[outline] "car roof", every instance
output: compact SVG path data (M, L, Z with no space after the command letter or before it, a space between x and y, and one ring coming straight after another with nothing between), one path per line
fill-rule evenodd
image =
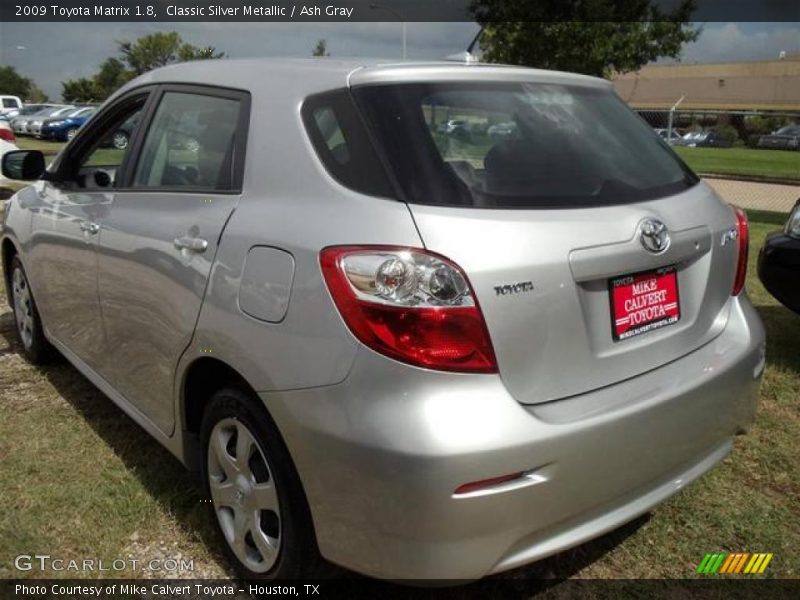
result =
M133 80L121 89L119 94L142 85L156 83L182 83L214 85L271 94L284 92L302 97L324 91L346 87L384 83L458 81L529 81L576 84L610 89L611 83L603 79L577 74L501 65L444 61L403 61L380 59L284 58L258 58L254 59L220 59L185 62L156 69Z

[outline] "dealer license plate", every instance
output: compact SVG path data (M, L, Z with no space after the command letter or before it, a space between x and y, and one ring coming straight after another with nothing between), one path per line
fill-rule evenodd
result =
M680 320L680 306L676 267L674 265L655 270L614 278L609 281L612 328L613 340L618 341L623 340L674 324Z

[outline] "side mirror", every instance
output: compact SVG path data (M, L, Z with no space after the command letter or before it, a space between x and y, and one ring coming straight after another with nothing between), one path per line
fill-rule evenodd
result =
M2 174L7 178L11 179L29 181L41 178L45 171L45 161L43 153L37 150L19 150L17 151L10 151L4 154L2 160Z

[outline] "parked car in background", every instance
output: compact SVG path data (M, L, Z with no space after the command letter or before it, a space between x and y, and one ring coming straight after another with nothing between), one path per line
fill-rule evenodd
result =
M517 126L514 121L498 123L489 127L487 131L488 136L492 139L503 139L512 137L517 132Z
M731 452L734 438L753 424L764 361L764 328L744 289L749 239L745 213L727 204L654 135L601 78L516 67L443 63L387 64L377 61L259 59L188 62L153 71L125 84L78 133L47 169L41 151L7 153L2 170L33 183L16 193L1 216L0 248L19 351L36 364L57 349L137 423L201 476L225 551L244 577L281 579L313 574L319 555L352 570L393 580L466 580L511 569L585 542L644 514L710 470ZM424 115L429 105L449 116L453 131L474 123L476 133L451 145ZM482 124L514 121L516 135L490 140ZM101 147L127 124L132 124L124 150ZM69 452L54 456L69 473Z
M768 135L764 135L759 138L757 145L758 148L771 149L796 150L800 150L800 125L795 124L783 127Z
M8 121L0 120L0 140L12 143L16 141L16 137L10 124Z
M7 122L0 120L0 164L2 164L2 157L8 152L18 150L18 148L14 142L14 135L10 128L9 124ZM0 185L3 181L5 178L0 171Z
M657 128L653 130L663 139L670 145L678 145L682 137L674 128L671 132L667 129Z
M704 131L702 132L693 132L683 136L677 145L692 147L713 147L726 148L732 146L731 142L717 132L713 131Z
M46 107L29 115L21 115L14 118L11 122L13 129L17 135L33 135L32 130L34 123L38 123L40 128L42 122L46 119L75 109L74 105L55 105Z
M19 97L15 96L7 95L0 95L0 115L5 115L20 110L23 106L23 104Z
M758 262L758 275L765 287L777 300L796 313L800 315L800 200L799 198L783 230L768 235L760 252Z
M19 118L24 119L48 108L54 108L60 105L49 103L39 103L35 104L27 104L17 111L8 112L5 116L9 122L13 122L14 120Z
M40 136L45 139L54 139L60 141L69 141L76 135L78 131L91 116L96 111L96 107L91 106L89 107L81 107L71 112L66 113L61 116L51 117L43 121L40 131Z
M46 120L62 118L75 111L76 107L74 106L66 106L57 109L51 112L47 115L36 115L26 123L25 132L28 135L32 135L40 138L42 126Z

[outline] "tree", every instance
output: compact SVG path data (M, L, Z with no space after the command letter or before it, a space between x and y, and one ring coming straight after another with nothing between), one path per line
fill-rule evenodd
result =
M163 33L159 32L141 37L134 42L124 41L118 42L119 50L123 60L136 77L150 70L176 62L204 59L216 59L225 57L225 52L217 52L213 46L197 47L183 41L177 32Z
M13 66L0 66L0 88L3 94L18 96L24 100L29 95L32 83L29 79L19 74Z
M119 59L111 57L107 59L101 64L98 72L93 78L94 85L96 89L97 97L105 99L115 91L125 83L131 79L132 74L126 69L124 64Z
M198 47L183 41L177 32L151 34L141 37L134 42L124 41L117 42L119 53L119 57L110 57L100 64L98 72L90 78L81 78L62 82L62 96L65 102L74 102L103 101L131 79L152 69L173 63L204 59L215 59L225 57L225 52L217 52L213 46Z
M65 102L76 103L84 103L98 101L99 97L98 89L93 80L88 78L83 77L77 79L67 80L62 82L62 97Z
M331 55L327 51L327 40L323 38L318 40L312 52L312 57L326 57Z
M24 98L25 103L32 103L37 104L47 102L50 100L47 94L33 82L31 82L30 87L28 94Z
M649 0L542 0L535 2L501 0L471 0L470 10L478 23L485 27L480 39L483 59L487 61L578 72L591 75L609 77L612 73L632 71L659 57L678 58L683 44L697 39L700 32L688 23L695 6L694 0L681 0L674 10L666 12Z

